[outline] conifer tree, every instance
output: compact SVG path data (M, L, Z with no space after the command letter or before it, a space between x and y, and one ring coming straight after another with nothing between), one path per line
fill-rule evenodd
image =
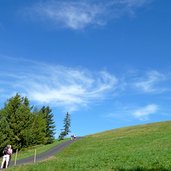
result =
M43 112L41 112L36 109L34 109L33 114L33 121L31 125L30 132L29 137L30 135L30 139L29 140L32 145L42 144L46 144L47 143L46 132L46 122L42 113Z
M47 142L48 144L53 142L54 140L54 136L55 132L54 134L55 128L53 117L53 115L52 111L49 106L45 107L44 105L41 109L42 114L43 113L46 124L46 128L45 133L47 135L45 135L47 139Z
M52 143L54 139L54 124L52 110L48 107L43 107L39 110L34 107L30 107L30 103L27 97L22 97L18 94L16 94L16 95L7 100L7 101L4 106L0 111L0 150L1 150L8 144L12 144L14 150L17 149L21 149L21 148L35 145L39 144L43 144Z
M65 118L64 119L64 128L65 136L69 134L70 130L71 122L70 115L67 111Z
M6 114L6 119L9 125L10 130L9 131L9 139L11 143L12 145L13 143L13 148L17 148L19 149L25 146L25 141L26 143L27 136L26 132L28 131L28 127L30 126L31 122L31 113L29 104L29 100L25 97L26 98L22 98L19 94L16 94L14 97L10 98L6 104L5 105L4 110Z
M9 126L6 119L3 115L3 110L0 110L0 152L2 152L4 148L6 145L6 144L10 144L8 136L9 134Z
M65 136L69 134L70 130L71 122L70 115L67 111L65 118L64 119L64 128L62 132L61 132L59 136L59 140L65 139L64 138Z

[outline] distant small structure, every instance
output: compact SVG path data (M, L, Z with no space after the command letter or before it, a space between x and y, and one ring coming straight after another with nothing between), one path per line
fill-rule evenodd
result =
M76 135L74 134L75 135L71 135L71 140L76 140Z

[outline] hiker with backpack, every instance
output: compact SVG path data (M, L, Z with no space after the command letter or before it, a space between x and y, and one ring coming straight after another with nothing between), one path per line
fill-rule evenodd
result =
M11 158L12 152L12 150L11 145L8 145L4 148L3 153L3 157L1 165L1 170L3 168L7 168L9 164ZM5 167L4 165L5 163Z

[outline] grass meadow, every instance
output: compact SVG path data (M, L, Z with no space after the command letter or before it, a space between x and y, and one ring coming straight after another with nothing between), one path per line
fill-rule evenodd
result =
M167 171L171 170L171 121L167 122L163 122L137 126L121 128L122 129L116 129L96 134L88 136L75 142L65 149L58 154L50 160L45 161L31 165L26 165L22 166L12 167L6 170L13 171L77 171L130 171Z

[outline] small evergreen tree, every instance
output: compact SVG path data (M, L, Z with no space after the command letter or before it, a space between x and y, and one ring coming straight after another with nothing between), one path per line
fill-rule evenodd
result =
M70 115L67 111L65 118L64 119L64 128L65 136L69 134L70 130L71 122Z
M64 119L64 128L62 132L61 132L59 136L59 140L65 139L64 138L65 136L69 134L70 130L71 122L70 115L67 111L65 118Z

